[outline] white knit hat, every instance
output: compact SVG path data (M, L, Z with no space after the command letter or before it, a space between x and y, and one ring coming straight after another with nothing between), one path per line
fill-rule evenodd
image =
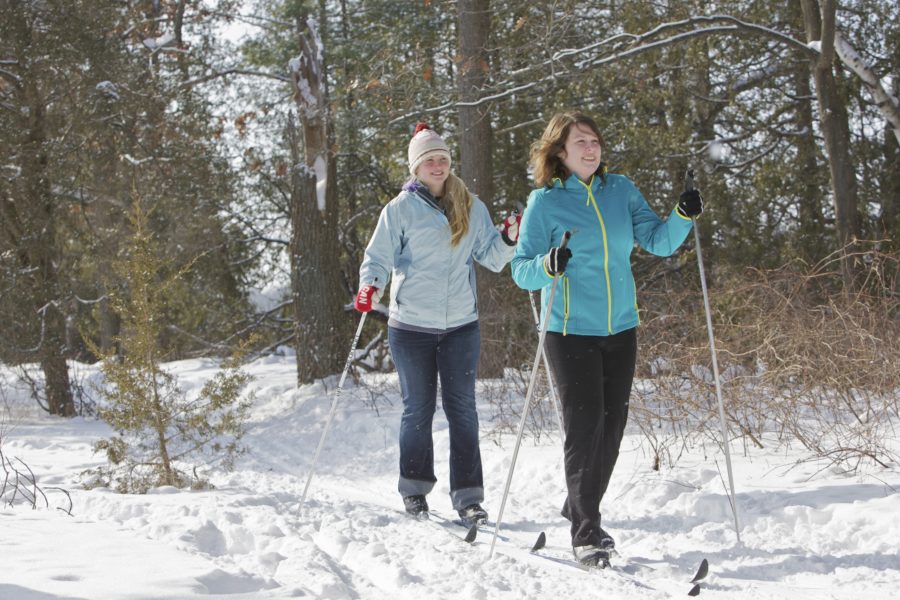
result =
M413 137L410 142L408 152L409 170L411 175L415 176L417 168L428 156L437 153L442 153L452 162L449 149L444 140L425 123L418 123Z

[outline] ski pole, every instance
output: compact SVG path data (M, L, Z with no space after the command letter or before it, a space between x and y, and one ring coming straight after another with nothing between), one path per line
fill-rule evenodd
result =
M532 395L542 353L553 302L559 277L557 273L553 279L543 324L541 328L536 354L532 366L531 374L520 421L516 441L501 503L496 522L488 558L492 557L496 541L500 530L504 508L506 503L526 421L528 414ZM559 246L560 250L565 248L571 236L571 232L566 231Z
M720 378L719 374L709 299L701 248L701 241L696 218L692 218L695 237L695 245L701 282L709 341L711 353L715 387L720 422L723 438L723 444L731 495L730 502L734 518L734 523L738 544L741 544L734 480L730 452L730 448L720 384ZM685 191L690 191L694 189L694 169L688 169L685 176L684 187Z
M346 361L344 368L334 395L329 414L323 431L320 438L300 501L301 506L305 501L306 495L313 477L318 460L328 432L336 412L338 402L347 374L352 363L354 352L359 339L368 313L363 311Z
M565 437L564 428L560 406L552 378L548 359L546 355L546 351L542 347L542 360L547 377L549 393L555 410L560 434L560 438L564 444ZM536 328L540 331L540 319L532 293L530 290L528 293Z

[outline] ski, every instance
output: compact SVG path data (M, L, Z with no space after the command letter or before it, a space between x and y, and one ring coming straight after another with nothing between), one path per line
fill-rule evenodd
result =
M546 536L544 532L541 532L530 550L531 554L540 558L544 558L560 564L576 567L583 571L602 570L611 567L608 553L599 556L596 564L586 564L576 561L539 553L539 551L545 548L546 544Z
M469 525L462 521L451 521L437 515L435 515L437 521L438 521L443 525L458 525L466 528L466 534L462 537L463 541L470 545L474 543L477 537L479 529L479 525L476 523ZM446 526L444 529L448 529Z
M448 525L453 525L465 528L469 533L466 535L477 535L470 532L474 531L490 535L494 535L494 523L488 520L480 520L473 523L469 520L460 518L450 519L431 513L437 519ZM507 542L511 540L508 537L501 534L497 539Z
M545 547L546 543L546 536L544 532L541 532L538 537L531 549L531 552L534 553L540 550Z
M696 574L690 583L696 583L700 581L705 578L708 574L709 567L708 561L705 557L701 562L699 566L698 570Z
M552 561L557 564L574 567L586 572L602 570L609 570L623 576L631 578L637 583L646 585L638 580L630 568L626 569L612 564L608 558L601 558L596 565L586 565L574 560L559 557L540 552L546 547L547 540L545 532L541 532L529 551L532 556ZM706 578L709 572L709 564L707 559L703 558L694 576L690 582L693 586L688 593L689 597L699 595L701 588L700 582ZM613 550L609 554L617 553Z
M535 558L550 562L561 566L575 568L584 572L602 571L611 566L607 560L600 561L595 565L588 565L578 562L573 559L565 558L545 553L537 552L532 552L531 556Z
M701 587L699 582L706 578L709 570L708 559L703 558L694 577L690 583L694 584L688 593L688 595L693 597L699 595Z
M424 512L417 515L413 515L409 513L403 513L404 515L417 521L426 522L433 522L444 530L468 544L473 544L477 537L478 531L478 524L467 525L461 521L450 521L438 515L428 512ZM450 528L446 526L451 524L456 525L461 525L467 529L466 533L462 538L449 530Z
M475 541L478 531L478 524L473 524L469 527L464 539L465 542L471 544Z

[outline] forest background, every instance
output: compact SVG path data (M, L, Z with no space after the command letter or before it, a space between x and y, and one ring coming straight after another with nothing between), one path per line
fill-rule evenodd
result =
M657 212L667 214L678 198L686 168L694 168L708 207L699 222L729 422L745 444L762 444L762 431L773 429L851 470L863 460L886 466L897 461L884 441L900 412L898 282L900 215L900 6L890 1L599 2L500 0L264 0L259 2L162 0L0 1L0 324L0 360L31 381L35 400L51 414L69 416L98 411L96 395L73 376L71 364L127 354L133 322L120 303L148 272L159 283L153 311L153 360L232 355L238 349L253 356L294 348L300 385L341 372L359 316L351 309L363 250L381 209L407 177L406 147L416 120L428 121L452 145L456 170L488 206L496 220L522 205L531 189L527 152L554 111L579 107L601 123L610 170L632 177ZM651 383L635 392L633 416L656 450L657 464L676 459L685 432L705 434L714 416L709 351L696 258L690 242L673 258L633 255L641 315L639 376ZM483 344L479 376L522 384L537 341L529 298L507 276L478 271ZM383 319L368 319L355 358L354 369L391 369ZM495 406L501 429L522 409L500 394ZM537 432L547 424L539 410L530 422Z

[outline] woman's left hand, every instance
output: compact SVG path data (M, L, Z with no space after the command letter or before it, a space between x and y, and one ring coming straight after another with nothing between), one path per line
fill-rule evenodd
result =
M504 241L507 245L512 246L516 244L519 236L519 228L521 220L521 216L518 212L514 212L504 219L499 226L500 231Z
M682 215L687 218L694 218L700 215L703 211L703 201L700 192L695 189L683 192L680 196L677 208Z

